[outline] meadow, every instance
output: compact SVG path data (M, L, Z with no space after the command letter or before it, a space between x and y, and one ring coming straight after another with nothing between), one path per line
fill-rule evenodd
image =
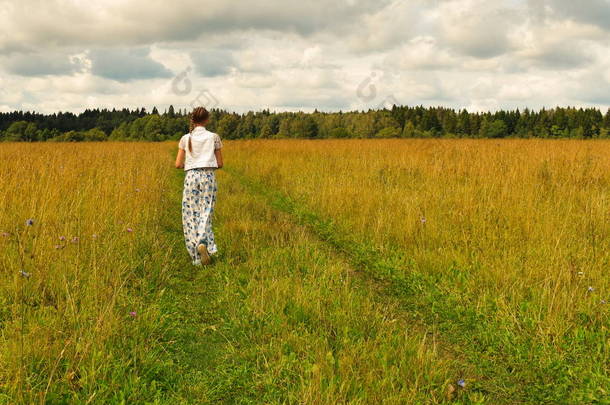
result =
M122 142L46 144L0 143L0 202L0 404L31 403L423 404L610 403L609 309L610 291L610 141L561 140L352 139L348 140L254 140L224 141L225 168L217 172L219 184L215 229L220 255L215 263L203 269L192 267L183 244L180 211L183 171L173 168L177 142L149 143Z

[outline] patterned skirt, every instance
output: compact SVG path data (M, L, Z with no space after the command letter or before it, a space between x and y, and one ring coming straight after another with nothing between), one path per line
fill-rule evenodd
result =
M195 168L187 171L184 181L183 197L182 202L182 217L183 229L186 247L194 265L200 265L201 261L197 250L197 246L202 243L206 245L210 255L217 253L217 249L212 228L213 214L216 199L217 185L215 173L215 169L205 168Z

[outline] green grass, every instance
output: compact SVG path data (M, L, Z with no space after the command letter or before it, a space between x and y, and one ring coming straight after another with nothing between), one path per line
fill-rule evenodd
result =
M582 323L550 345L542 345L530 336L536 335L535 322L525 319L521 320L524 329L515 331L507 321L504 325L495 314L497 309L491 296L485 307L475 307L461 291L458 280L469 277L468 269L456 267L449 269L455 274L451 281L433 276L439 272L427 271L426 267L405 257L398 248L381 252L374 247L360 243L341 225L324 218L303 204L255 179L249 178L238 170L230 168L230 172L235 176L254 194L264 195L271 206L292 216L298 223L311 229L318 237L343 254L354 267L365 272L377 282L389 282L388 289L401 304L401 309L414 316L416 320L437 330L449 350L474 366L473 373L481 377L470 386L493 400L493 403L609 403L608 350L608 331L600 320L583 319Z
M190 267L185 256L166 289L160 304L165 314L165 362L172 365L178 380L166 381L164 401L168 403L324 403L441 403L451 398L464 403L476 403L485 397L474 388L460 389L447 396L448 387L469 373L457 359L442 357L431 330L427 331L413 325L408 313L402 311L392 297L381 292L384 288L357 274L349 262L330 245L297 221L293 216L270 205L266 199L243 186L237 177L219 172L219 193L215 228L221 256L210 266L200 269ZM168 223L166 236L178 245L182 242L178 197L173 204L174 217ZM179 196L181 183L177 181L173 195Z
M179 210L182 173L176 172L166 212L164 237L177 261L159 299L161 336L153 350L156 369L139 382L157 389L153 403L223 403L228 404L351 403L373 404L416 403L506 403L557 404L608 403L606 389L608 382L605 365L607 332L603 327L595 330L587 320L549 348L526 338L533 330L516 331L498 321L492 299L487 307L474 307L460 292L459 285L439 278L396 250L389 253L360 243L344 228L284 194L230 167L218 172L219 190L215 227L221 256L212 265L202 269L191 267L183 244ZM470 277L468 271L457 266L451 269L456 279ZM464 377L466 389L457 387L456 380Z
M107 302L108 309L124 315L102 344L86 350L89 355L76 365L60 357L50 376L46 358L29 358L26 387L18 398L0 385L0 403L99 404L467 404L606 404L608 400L609 335L605 318L583 314L572 328L548 342L537 340L537 325L525 300L511 319L504 319L494 297L472 297L463 286L474 284L472 268L456 262L440 272L435 261L415 260L400 247L368 244L340 220L326 217L301 199L292 197L264 180L230 165L217 172L219 187L214 226L220 254L210 267L193 267L184 245L180 211L184 171L162 171L167 189L141 232L154 232L129 244L130 260L129 272L119 278L126 284L115 302ZM74 358L83 349L76 341ZM466 380L465 388L457 386L458 379ZM84 342L96 341L93 332ZM0 306L0 332L4 314ZM136 310L136 317L126 315Z

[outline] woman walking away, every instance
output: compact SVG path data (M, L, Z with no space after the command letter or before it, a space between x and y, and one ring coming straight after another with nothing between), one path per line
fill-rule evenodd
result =
M176 168L183 168L186 172L184 184L182 203L182 219L184 236L187 249L194 265L210 264L211 256L217 253L212 227L214 206L216 201L217 185L215 170L224 166L221 151L222 143L218 134L208 131L205 127L209 120L209 113L204 107L197 107L192 111L190 123L190 133L186 134L180 139L178 154L176 160Z

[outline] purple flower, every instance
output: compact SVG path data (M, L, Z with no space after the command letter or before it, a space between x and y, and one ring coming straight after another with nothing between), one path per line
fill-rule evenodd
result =
M466 384L465 380L464 379L460 379L457 381L457 385L463 388L465 388Z
M129 315L132 317L136 317L137 314L136 311L132 311L128 313L130 314Z
M28 218L30 219L27 219L25 223L27 227L28 226L32 226L34 223L34 219L32 218Z
M126 231L129 232L133 232L133 229L131 228L127 228Z
M73 243L77 243L79 241L79 237L76 236L72 238L71 242Z
M26 272L23 270L21 270L20 273L21 276L25 278L29 278L31 275L31 274Z
M594 291L594 287L590 286L589 286L587 290L589 292L593 292Z
M61 236L60 235L59 240L62 241L66 240L66 237L65 236Z

